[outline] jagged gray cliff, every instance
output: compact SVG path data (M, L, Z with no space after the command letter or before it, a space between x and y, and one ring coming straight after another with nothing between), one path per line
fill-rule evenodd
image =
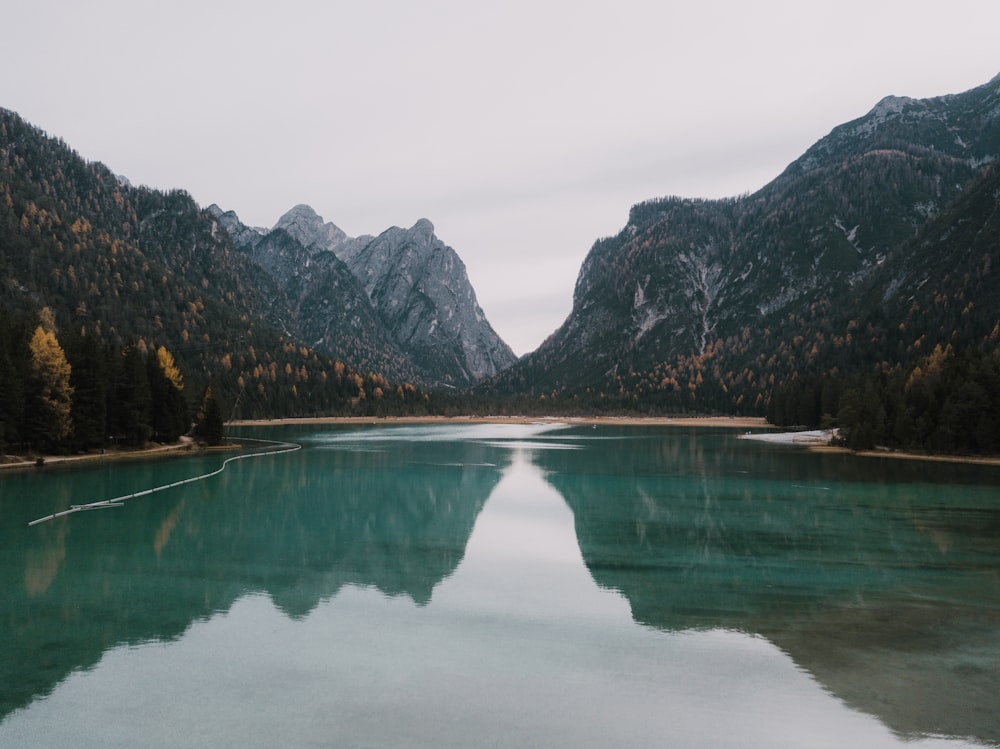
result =
M436 237L430 220L422 219L409 229L390 228L363 246L355 245L342 255L354 274L361 282L374 306L397 342L421 368L446 375L444 382L457 385L476 383L494 375L512 365L517 358L491 327L478 303L463 262L453 250Z
M287 295L296 320L283 323L298 330L311 344L345 360L347 364L427 386L467 388L499 373L514 363L517 357L491 327L477 301L459 255L435 236L432 223L423 218L410 229L390 228L378 236L351 237L304 204L296 206L281 217L270 231L253 230L241 223L235 213L213 206L209 209L242 250L251 256L276 279Z

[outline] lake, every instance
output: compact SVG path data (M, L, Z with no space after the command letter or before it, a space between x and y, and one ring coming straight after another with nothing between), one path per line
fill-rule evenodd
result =
M1000 468L858 457L741 440L735 430L675 427L562 426L542 423L244 428L238 435L299 443L303 450L233 461L219 475L126 501L121 508L79 512L29 527L27 522L77 504L116 497L217 471L227 454L0 475L0 669L0 747L1000 747Z

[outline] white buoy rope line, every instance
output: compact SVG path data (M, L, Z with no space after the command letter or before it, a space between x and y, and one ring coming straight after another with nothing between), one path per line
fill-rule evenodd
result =
M28 523L28 526L33 526L50 520L77 512L118 507L122 507L125 501L133 499L211 478L222 473L230 463L241 460L277 455L296 451L301 449L302 445L295 443L276 443L264 440L259 440L248 438L239 438L241 442L263 442L276 445L276 449L259 452L247 453L227 458L217 470L164 485L105 500L96 501L91 503L71 505L68 509L39 518Z

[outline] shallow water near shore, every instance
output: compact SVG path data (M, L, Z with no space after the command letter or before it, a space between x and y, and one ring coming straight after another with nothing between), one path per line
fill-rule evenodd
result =
M213 478L128 501L120 508L77 513L28 528L27 522L70 506L168 484L219 468L219 456L0 477L0 636L0 746L101 747L147 746L598 747L1000 746L1000 467L881 461L739 440L737 430L544 424L244 427L242 435L301 443L302 451L238 461Z

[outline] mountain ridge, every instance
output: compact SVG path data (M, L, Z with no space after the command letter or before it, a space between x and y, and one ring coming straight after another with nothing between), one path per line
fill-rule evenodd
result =
M143 388L143 360L154 363L163 347L182 369L190 406L195 408L209 387L227 417L255 418L337 414L428 413L429 397L404 379L390 385L378 367L391 354L377 349L378 360L352 366L306 344L297 326L297 313L289 296L270 272L239 249L215 215L201 209L183 189L166 192L131 185L99 162L87 162L62 141L51 137L7 109L0 109L0 316L6 324L0 331L0 445L32 438L29 340L38 320L44 317L63 342L73 342L73 372L92 367L87 397L93 399L97 441L78 444L80 448L104 445L114 425L100 423L111 393L122 387ZM345 283L358 284L345 269ZM354 337L355 345L364 349L365 341ZM104 349L95 352L86 340Z
M387 376L427 386L466 389L510 366L517 358L494 330L480 308L463 263L455 251L435 236L433 224L427 219L420 219L410 228L391 227L377 236L349 237L331 222L326 222L309 206L300 203L284 214L269 233L261 235L240 223L237 216L214 205L208 209L231 233L238 247L266 268L293 299L297 322L307 339L351 363L358 352L344 347L335 334L338 329L361 331L361 338L372 343L363 358L369 362L380 351L392 352L380 367Z
M299 394L313 387L306 362L318 362L321 354L397 382L541 400L600 410L611 408L762 414L777 382L790 377L852 371L909 361L937 345L964 344L993 350L998 322L993 248L965 230L993 237L997 188L992 181L1000 148L1000 81L1000 77L967 92L923 100L886 96L863 116L835 127L758 191L722 201L663 196L631 206L626 224L616 235L596 240L580 267L569 317L534 351L518 361L485 319L458 254L438 238L429 219L353 239L304 203L291 207L270 230L244 226L236 213L214 205L202 211L184 191L163 192L134 187L99 164L90 164L4 109L0 114L2 277L0 302L17 312L51 305L63 325L100 324L113 337L161 340L167 328L185 345L208 346L265 335L274 360L296 347L297 363L284 362L285 373ZM275 395L263 387L261 361L233 365L219 354L212 367L230 367L234 378L261 382L256 408ZM141 313L130 298L142 296Z
M485 393L554 398L595 408L613 407L760 413L775 381L801 370L855 366L830 352L824 363L797 348L819 335L851 340L857 363L877 361L876 345L861 346L846 329L851 319L836 311L838 302L850 299L856 313L872 306L851 292L888 262L906 264L894 251L912 239L921 228L955 202L1000 152L1000 76L994 81L964 93L924 100L886 97L862 117L836 127L756 193L713 201L668 196L633 205L625 227L616 235L596 241L581 266L574 290L573 308L566 321L535 350L481 389ZM979 306L996 313L997 300L979 298Z
M214 204L207 209L231 233L238 247L269 271L292 301L296 324L307 340L350 363L362 361L393 378L436 388L465 389L499 373L517 360L509 346L497 335L480 307L460 256L434 234L434 225L424 217L408 229L393 226L376 236L350 237L332 222L327 222L311 207L301 203L285 213L265 235L242 224L234 211L224 211ZM352 331L350 336L338 335L338 331ZM359 338L366 343L360 349L356 342Z

